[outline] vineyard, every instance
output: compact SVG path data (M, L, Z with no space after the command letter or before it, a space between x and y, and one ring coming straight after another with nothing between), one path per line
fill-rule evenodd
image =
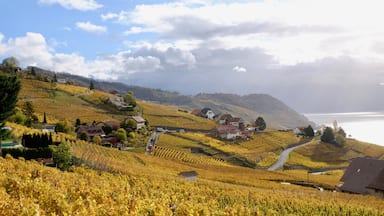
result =
M128 153L75 141L72 145L74 155L82 156L90 161L108 164L111 168L110 172L99 171L81 167L75 167L73 172L62 172L56 169L46 167L34 161L15 160L9 157L0 159L0 212L5 215L157 215L172 215L171 205L175 206L174 215L347 215L383 215L382 200L376 197L336 193L303 188L291 185L283 185L260 179L262 177L282 178L286 175L296 175L300 173L279 173L262 171L256 171L252 175L254 184L247 184L242 178L248 179L247 174L239 175L245 172L252 173L250 169L236 171L236 167L207 167L205 172L200 168L196 167L200 177L194 184L178 178L176 170L191 168L173 161L160 160L156 157ZM237 174L237 182L221 177L233 172ZM220 179L216 181L205 177L208 172Z
M146 102L138 101L138 105L142 108L144 118L149 120L152 126L169 127L190 129L203 130L210 130L215 127L216 123L214 121L192 115L188 113L180 111L175 107L174 107Z

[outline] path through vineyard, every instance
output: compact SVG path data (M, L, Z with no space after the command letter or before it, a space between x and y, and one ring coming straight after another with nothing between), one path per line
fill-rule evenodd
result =
M277 162L267 169L270 171L273 171L282 169L283 167L283 166L288 159L290 152L297 148L304 146L312 142L312 139L311 141L298 145L285 149L279 156L279 158Z

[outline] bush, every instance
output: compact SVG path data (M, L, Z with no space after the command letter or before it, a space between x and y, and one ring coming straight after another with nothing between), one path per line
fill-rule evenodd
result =
M69 171L71 167L72 163L72 156L70 150L70 146L66 143L64 142L57 146L52 146L52 156L55 163L59 169L65 171Z

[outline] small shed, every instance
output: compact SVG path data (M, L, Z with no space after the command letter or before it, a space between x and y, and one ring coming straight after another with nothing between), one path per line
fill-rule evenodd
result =
M180 172L178 175L178 176L187 180L191 182L192 182L196 181L198 173L195 171L183 171L185 172Z

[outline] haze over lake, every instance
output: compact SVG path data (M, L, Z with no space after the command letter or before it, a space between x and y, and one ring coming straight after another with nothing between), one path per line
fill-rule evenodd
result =
M333 121L336 120L339 127L342 127L347 134L347 136L363 141L384 146L384 112L352 112L348 113L317 113L303 114L312 121L319 125L325 125L333 127Z

